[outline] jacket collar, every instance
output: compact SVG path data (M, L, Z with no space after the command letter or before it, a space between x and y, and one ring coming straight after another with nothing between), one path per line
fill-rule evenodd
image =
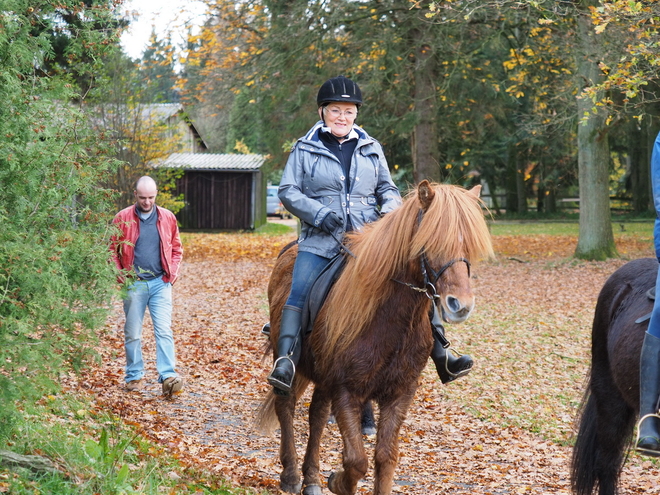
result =
M324 126L322 121L318 121L308 132L304 139L315 142L320 142L319 132L328 132L327 130L328 128ZM346 139L369 139L368 134L362 129L358 126L354 124Z

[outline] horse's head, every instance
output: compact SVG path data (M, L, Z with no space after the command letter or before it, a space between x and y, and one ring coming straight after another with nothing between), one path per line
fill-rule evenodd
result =
M468 318L475 306L475 298L471 285L471 262L475 257L492 254L488 232L479 201L481 185L468 190L454 186L442 185L431 185L426 179L418 185L417 194L421 209L421 220L416 236L416 243L420 252L421 268L430 293L435 291L434 299L442 311L443 319L455 323L463 322Z
M399 208L389 213L382 219L365 226L363 231L349 234L350 247L356 257L349 259L326 304L327 311L333 317L327 319L327 341L323 343L324 352L328 352L330 356L347 348L367 326L371 324L380 310L389 305L396 305L402 295L408 301L396 310L414 312L411 301L425 306L424 297L433 297L447 321L460 322L466 319L474 307L474 296L471 289L469 265L475 260L493 255L490 235L479 198L480 188L466 189L456 186L422 181L419 186L408 194ZM407 287L411 291L406 293L401 291L402 286Z

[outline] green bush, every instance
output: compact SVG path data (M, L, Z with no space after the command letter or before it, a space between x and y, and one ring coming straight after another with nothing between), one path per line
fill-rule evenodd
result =
M7 436L14 425L16 401L39 396L57 387L57 377L65 366L82 364L88 354L85 350L93 329L102 321L114 278L108 259L108 208L112 193L99 187L100 179L117 165L78 108L84 93L93 80L95 61L102 51L110 49L113 19L110 2L88 1L95 8L81 8L82 3L71 0L56 2L7 0L0 12L0 192L0 383L0 436Z

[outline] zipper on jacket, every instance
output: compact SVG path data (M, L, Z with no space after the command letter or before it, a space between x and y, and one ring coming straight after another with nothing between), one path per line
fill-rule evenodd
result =
M319 161L319 157L317 156L315 156L314 161L312 165L311 176L312 181L314 178L315 173L318 161Z

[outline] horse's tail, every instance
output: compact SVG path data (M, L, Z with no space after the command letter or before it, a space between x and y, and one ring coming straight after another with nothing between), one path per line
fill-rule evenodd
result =
M255 422L257 430L262 434L267 435L272 435L279 423L276 413L275 406L276 395L271 389L258 409ZM301 374L297 374L294 383L294 391L296 402L302 395L308 386L310 381L302 376Z
M573 493L580 495L591 495L597 482L597 464L599 460L596 454L598 450L597 437L597 407L595 398L588 387L580 407L578 416L579 428L572 454L571 465L571 485Z
M629 284L620 284L618 280L611 277L600 292L595 312L592 330L592 360L588 378L588 383L576 419L579 425L571 461L571 485L573 493L577 495L591 495L597 486L601 495L614 495L617 491L618 482L625 460L625 454L630 445L635 422L635 412L627 403L615 383L611 367L611 357L608 350L608 339L611 323L618 309L631 291Z
M580 408L579 419L579 428L571 460L571 485L573 493L577 495L592 495L594 489L598 486L601 494L614 495L617 491L618 481L626 459L626 454L631 442L631 436L635 422L634 412L620 399L601 405L600 415L596 396L588 389ZM606 409L605 415L601 409Z

